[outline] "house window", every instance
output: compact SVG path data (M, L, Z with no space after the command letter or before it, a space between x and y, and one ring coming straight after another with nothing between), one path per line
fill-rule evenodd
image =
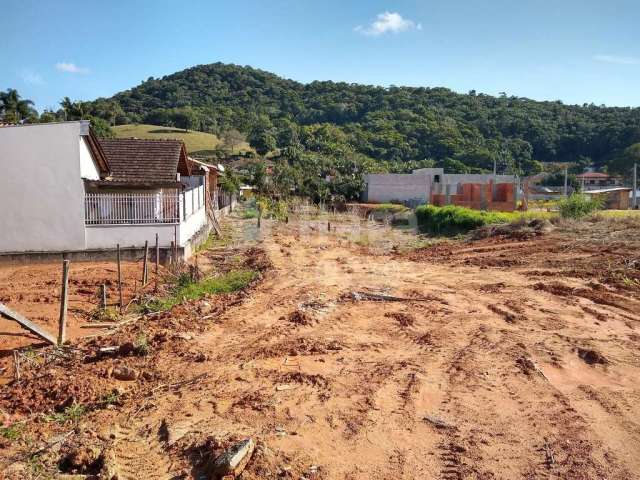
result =
M434 183L440 183L440 175L435 175L434 178Z

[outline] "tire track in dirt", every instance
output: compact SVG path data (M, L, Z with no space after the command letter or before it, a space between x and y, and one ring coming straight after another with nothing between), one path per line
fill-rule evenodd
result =
M174 477L169 473L170 465L169 457L165 453L156 434L141 435L135 427L126 425L119 427L112 451L113 455L114 468L118 475L118 480L169 480Z

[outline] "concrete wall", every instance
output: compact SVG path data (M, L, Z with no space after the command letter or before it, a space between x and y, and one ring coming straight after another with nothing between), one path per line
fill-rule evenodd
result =
M143 247L146 240L150 246L155 245L155 234L158 233L159 237L159 243L161 247L169 247L174 239L174 232L177 227L178 239L180 235L180 227L176 224L149 224L145 225L90 225L86 227L86 249L114 249L118 243L122 248Z
M181 222L179 230L179 245L184 247L192 236L193 236L207 224L206 210L202 208L193 214L184 221Z
M80 121L62 123L7 127L0 128L0 219L0 251L8 252L80 250L85 248L84 205L84 186L81 177L79 137L81 129Z
M416 174L369 174L364 176L367 184L363 200L367 202L381 203L394 201L407 202L425 203L428 197L427 186L430 177L428 175Z

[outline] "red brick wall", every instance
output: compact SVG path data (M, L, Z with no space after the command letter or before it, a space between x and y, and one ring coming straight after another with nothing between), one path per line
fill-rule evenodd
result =
M488 210L509 211L513 211L515 201L514 188L514 184L495 184L495 195L492 195L493 187L492 183L487 184L468 183L462 184L461 193L449 195L450 204L475 209L482 209L483 188L486 207ZM447 204L447 196L444 194L431 194L430 203L437 206L443 206Z

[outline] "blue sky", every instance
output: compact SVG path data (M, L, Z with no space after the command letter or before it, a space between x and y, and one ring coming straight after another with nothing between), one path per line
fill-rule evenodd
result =
M0 38L0 89L17 88L23 96L35 100L37 108L56 107L62 96L86 100L109 95L136 85L150 76L159 77L193 65L220 62L255 66L298 81L333 80L383 85L444 86L463 93L472 89L494 95L500 92L544 100L640 107L640 0L417 0L395 1L361 0L265 0L193 1L2 0L3 32Z

